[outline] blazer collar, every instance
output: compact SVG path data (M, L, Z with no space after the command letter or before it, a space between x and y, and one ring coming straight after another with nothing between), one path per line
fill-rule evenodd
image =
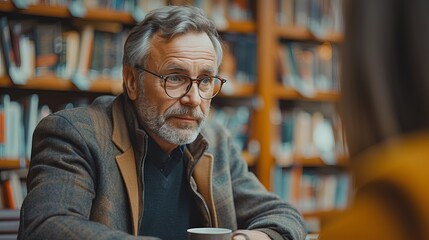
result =
M129 138L129 134L124 114L125 109L123 109L124 103L124 95L120 95L114 100L112 108L113 127L112 140L115 145L123 152L124 152L131 148L132 146L131 142Z
M131 210L132 230L134 235L137 235L138 231L139 205L139 198L138 182L135 158L134 153L130 139L128 130L126 122L124 115L124 111L127 111L123 107L124 96L122 95L115 99L112 108L113 127L112 140L113 142L123 153L116 156L116 161L125 184L127 190L128 198Z

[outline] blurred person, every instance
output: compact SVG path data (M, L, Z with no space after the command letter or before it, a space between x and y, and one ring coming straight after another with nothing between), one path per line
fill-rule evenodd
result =
M146 239L142 236L153 236L166 240L186 240L187 229L197 227L222 227L245 233L249 239L259 240L268 239L304 239L305 235L302 216L297 210L266 190L248 168L239 150L232 142L231 136L223 127L206 121L212 99L220 90L226 80L216 75L222 59L222 46L215 27L198 8L168 6L150 12L143 21L132 29L124 46L123 69L124 93L116 97L110 96L99 97L88 107L59 111L43 119L34 131L32 157L27 180L28 194L22 206L18 239ZM233 239L244 239L242 235Z
M355 183L355 192L353 200L348 210L328 220L322 228L321 239L333 240L338 239L352 240L357 239L373 240L386 239L392 240L419 239L429 239L429 193L427 186L429 179L429 56L429 2L425 0L367 0L353 1L345 1L345 38L343 44L342 93L341 108L349 149L351 165Z

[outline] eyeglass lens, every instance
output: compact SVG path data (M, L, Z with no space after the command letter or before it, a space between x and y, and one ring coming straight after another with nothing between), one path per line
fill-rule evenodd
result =
M193 81L189 76L185 75L178 74L169 75L165 76L165 91L170 97L177 98L184 96L188 92L192 86ZM202 98L208 99L212 98L217 95L220 90L221 84L222 86L222 81L216 77L207 76L199 79L197 81L198 86L199 94Z

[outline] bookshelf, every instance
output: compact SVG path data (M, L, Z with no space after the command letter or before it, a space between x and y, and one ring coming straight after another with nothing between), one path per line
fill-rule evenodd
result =
M10 101L18 102L22 99L34 94L38 95L39 106L44 105L48 105L54 111L61 109L68 103L76 100L83 99L88 103L98 96L107 94L116 95L122 92L122 81L108 76L100 76L91 79L90 83L87 89L82 89L71 79L65 78L61 76L53 74L38 76L33 76L26 79L25 83L15 84L10 76L6 75L4 70L0 77L0 96L6 95L10 96ZM81 26L83 24L97 24L101 23L108 28L110 23L110 28L129 29L135 22L131 13L118 11L108 9L87 9L85 15L81 17L73 17L67 6L48 6L40 4L30 5L23 9L18 8L10 1L0 1L0 15L5 16L9 19L14 20L45 20ZM255 84L251 82L245 83L238 81L235 84L234 89L225 93L221 93L219 98L232 101L238 98L243 99L253 99L256 90ZM29 166L29 161L28 157L0 157L0 172L5 176L10 172L21 171ZM255 25L253 21L230 21L227 28L222 30L223 33L255 34ZM6 187L6 185L11 186L10 181L7 176L1 179L1 189L10 189L1 191L10 193L9 196L15 196L15 192L22 192L16 187ZM11 208L15 209L20 206L20 201L13 197L7 197L5 201L1 201L0 212L2 208ZM243 151L243 157L249 164L254 166L256 161L255 157L247 151ZM17 186L17 181L24 180L15 178L12 185ZM24 188L22 185L20 189Z
M254 19L231 20L227 16L228 24L225 28L219 30L221 34L235 34L254 35L257 43L256 54L257 58L255 82L250 82L233 81L234 86L233 90L221 93L218 97L214 99L214 103L227 104L243 100L250 103L251 113L251 119L249 123L249 144L243 152L244 157L255 171L261 182L269 189L274 191L273 178L273 170L277 165L276 156L273 152L273 145L277 144L275 138L279 131L278 124L273 121L273 113L277 112L280 104L288 103L305 102L335 104L340 98L340 92L335 89L316 89L312 97L304 94L295 88L284 84L278 80L278 70L277 51L279 45L285 42L312 43L317 45L325 43L334 44L341 44L343 37L341 33L335 32L329 32L322 36L314 33L308 27L300 25L285 25L279 24L276 18L279 13L279 3L293 2L293 0L258 0L245 2L255 4ZM8 76L0 76L0 94L9 94L13 97L20 97L27 94L36 93L40 94L40 101L47 104L55 102L56 105L74 98L87 97L92 99L99 95L108 94L116 95L122 91L122 84L120 80L101 76L92 80L88 89L82 90L69 79L53 76L30 77L25 84L14 84ZM130 12L98 8L88 8L82 17L73 16L67 6L48 6L40 4L32 5L22 9L18 8L10 1L0 1L0 13L12 19L46 19L67 22L104 23L115 24L115 27L128 28L136 22ZM319 156L307 156L293 155L291 164L280 168L292 170L297 178L308 168L317 169L328 169L333 168L341 172L347 172L347 158L342 155L337 157L335 166L327 164ZM0 169L22 168L22 162L18 160L12 160L0 159ZM332 211L318 211L306 212L304 216L315 217L323 217ZM225 4L234 0L224 0ZM298 186L291 186L297 191Z
M343 190L350 187L349 178L349 168L346 155L343 151L335 156L335 164L327 163L319 156L292 153L287 165L279 165L279 158L273 151L273 147L276 143L280 129L276 119L279 111L283 111L282 105L288 106L303 102L311 104L330 105L335 109L335 105L341 99L339 88L333 89L316 89L310 97L294 88L278 80L276 56L279 45L290 42L308 44L326 44L340 45L343 39L342 33L335 31L329 31L322 35L313 33L308 26L293 24L283 24L279 23L277 14L283 10L281 4L292 4L297 2L292 0L283 0L279 1L270 0L266 1L256 1L257 9L256 29L258 38L258 73L257 92L264 106L256 112L256 124L258 128L256 135L260 145L260 152L256 167L258 177L266 187L276 192L282 197L300 209L304 216L309 232L318 232L324 218L342 209L346 203L350 192L342 192L343 197L340 201L317 193L323 191L324 186L314 186L313 182L335 182L336 186L341 185ZM332 1L333 4L339 4L339 1ZM327 191L333 191L329 187ZM335 200L335 206L331 202ZM282 182L279 187L278 181ZM321 197L322 201L318 201Z

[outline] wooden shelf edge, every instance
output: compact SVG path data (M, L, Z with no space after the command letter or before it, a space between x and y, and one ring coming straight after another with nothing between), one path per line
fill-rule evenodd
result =
M30 5L25 9L20 9L15 7L12 2L0 2L0 12L13 12L25 15L41 16L45 17L68 18L73 18L69 11L67 6L49 6L41 4ZM105 8L88 8L86 14L81 18L77 17L76 19L88 20L93 21L103 21L114 22L124 24L135 24L136 22L131 13L123 11L119 11L111 9ZM219 31L246 33L256 33L256 26L255 22L251 20L241 21L237 21L229 20L228 25L226 29L219 29Z
M298 156L293 156L291 162L287 164L282 164L281 166L285 168L300 167L322 167L327 168L325 167L344 168L348 168L349 166L348 162L347 161L347 157L343 156L337 156L336 158L336 162L333 164L328 164L321 159L320 157L316 156L312 157Z
M1 158L0 161L0 169L17 169L30 166L29 165L29 160L25 160L25 166L22 166L20 160L14 159Z
M94 8L96 9L88 9L86 15L82 18L86 20L97 21L107 21L126 24L133 24L136 22L135 21L131 14L127 12L122 11L118 11L110 9Z
M314 35L309 29L305 27L289 26L277 26L276 32L279 37L292 40L297 40L302 41L306 40L322 42L328 41L329 42L336 43L340 43L342 42L344 37L342 33L330 32L327 33L325 37L320 38Z
M16 8L10 1L0 3L0 12L12 12L24 15L29 15L46 17L67 18L67 19L74 18L70 13L67 6L49 6L41 4L29 5L27 9L22 9ZM134 24L135 21L131 14L127 12L114 10L112 9L95 8L93 9L87 9L86 15L81 18L77 17L76 19L88 20L95 21L103 21L114 22L124 24Z
M10 81L8 77L0 77L0 87L16 88L29 89L44 90L67 91L79 91L79 89L75 86L71 80L59 78L55 76L46 76L42 77L38 77L29 79L25 84L21 85L15 85ZM92 92L105 93L118 94L122 92L122 81L109 78L100 78L98 79L93 79L88 90L81 90L84 91Z
M256 25L254 21L249 20L247 21L228 21L228 27L225 29L221 29L218 31L223 32L230 32L249 33L255 33L256 31Z
M344 157L337 156L335 164L328 164L325 162L319 157L308 157L298 156L296 157L295 158L295 164L298 164L304 167L339 167L343 168L347 167L347 163L343 160Z
M228 98L247 97L254 97L255 95L255 85L251 83L243 83L235 82L231 81L232 87L229 89L225 87L223 87L221 91L217 97Z
M111 93L115 95L119 94L123 91L122 82L123 81L107 78L99 78L101 79L96 79L91 81L91 85L89 91L92 92L98 92Z
M280 84L276 84L278 85L274 88L277 98L285 100L295 100L316 101L337 101L340 99L340 95L339 91L332 90L328 91L323 90L317 90L314 96L310 97L304 96L301 94L295 89L291 87L284 86Z
M3 12L9 12L13 10L17 10L16 9L10 1L6 1L8 2L0 2L0 10Z

